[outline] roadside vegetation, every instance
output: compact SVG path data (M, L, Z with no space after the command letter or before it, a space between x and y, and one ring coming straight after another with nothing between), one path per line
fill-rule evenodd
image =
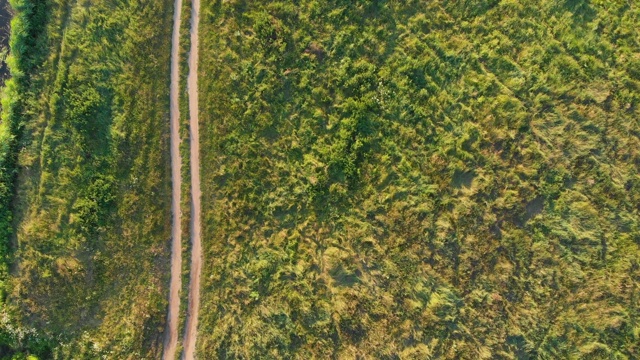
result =
M43 5L17 0L10 3L16 14L11 23L12 31L10 45L12 49L11 54L6 60L11 69L11 78L6 80L1 97L2 112L0 120L0 355L4 358L22 358L29 354L43 357L50 356L51 344L34 329L17 323L13 313L6 303L9 278L9 269L12 253L12 237L14 232L12 225L12 208L17 170L17 157L20 135L24 126L21 115L24 110L35 103L36 94L33 90L33 85L38 83L33 74L38 66L42 64L45 54L43 50L46 9Z
M200 100L204 266L198 344L199 358L533 359L584 358L632 359L640 357L640 213L640 8L635 2L587 0L547 1L227 1L203 0L201 26Z
M4 90L1 132L0 238L2 254L11 266L2 268L2 320L0 324L0 353L17 358L32 355L40 358L79 359L113 358L122 359L159 358L168 297L170 228L170 186L168 136L168 94L172 1L164 0L123 2L107 0L53 1L16 0L11 3L17 13L12 25L10 65L12 76ZM17 168L16 197L11 195Z

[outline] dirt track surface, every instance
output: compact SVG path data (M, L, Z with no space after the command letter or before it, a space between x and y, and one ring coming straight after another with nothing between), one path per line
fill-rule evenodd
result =
M181 214L180 210L181 194L181 160L179 150L180 143L179 126L180 121L179 106L179 47L182 0L174 0L174 16L171 53L170 88L170 145L172 192L172 234L171 257L171 272L169 306L167 317L167 326L165 332L163 359L168 360L174 360L178 336L177 331L178 325L180 301L179 293L181 286L181 269L182 265L181 252Z

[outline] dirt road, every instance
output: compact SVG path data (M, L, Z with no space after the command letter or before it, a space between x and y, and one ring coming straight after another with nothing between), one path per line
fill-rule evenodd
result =
M191 239L192 243L188 309L184 341L183 359L190 360L194 358L200 296L199 287L202 261L201 246L201 206L199 146L198 103L197 75L198 71L198 32L200 0L193 0L191 18L191 47L189 55L189 73L187 81L189 104L190 125L191 203ZM172 230L171 275L169 306L165 334L163 360L174 360L177 346L177 332L179 316L182 260L181 255L181 214L180 210L181 192L181 160L179 150L180 143L179 126L180 121L179 106L179 48L182 0L174 0L174 16L171 57L170 112L170 142L172 185Z
M198 106L198 33L200 6L200 0L193 0L191 16L191 46L189 56L189 72L187 81L189 102L190 124L190 149L192 209L191 228L191 239L192 243L188 309L186 327L184 339L184 348L183 359L188 360L194 359L200 297L200 279L202 263L201 238L201 208L200 201L201 197L200 180L200 164Z
M171 257L171 272L169 305L164 343L163 360L174 360L178 336L177 332L180 302L179 291L181 287L181 269L182 265L181 252L181 214L180 210L181 194L181 160L179 150L180 143L179 126L180 119L179 108L179 47L182 0L174 0L174 10L170 74L170 145L172 192L172 234Z

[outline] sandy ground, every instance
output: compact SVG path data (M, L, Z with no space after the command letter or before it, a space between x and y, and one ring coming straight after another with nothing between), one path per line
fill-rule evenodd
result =
M190 150L192 209L191 228L192 243L188 309L184 343L183 359L188 360L194 359L200 297L200 279L202 263L201 238L201 208L200 201L201 197L200 182L200 164L198 106L198 87L197 83L198 69L198 31L200 7L200 0L193 0L191 18L191 47L189 55L189 71L187 83L189 98L190 128Z
M179 126L180 119L179 108L179 47L182 0L175 0L173 31L172 38L170 86L170 146L172 189L172 235L171 258L171 274L169 304L167 319L167 326L165 333L163 359L168 360L174 360L178 336L177 332L180 302L179 291L181 287L181 250L181 214L180 210L181 194L181 160L179 150L180 143Z

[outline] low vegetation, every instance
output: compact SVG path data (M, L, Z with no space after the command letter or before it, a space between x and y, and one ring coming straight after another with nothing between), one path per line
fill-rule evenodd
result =
M639 292L640 218L640 110L640 7L629 1L570 0L564 1L280 1L204 0L201 24L200 102L205 254L198 345L200 358L352 358L401 359L451 358L478 359L638 358L640 354Z
M172 1L121 2L117 1L16 0L13 5L17 15L12 24L11 55L10 61L12 77L6 87L3 100L2 141L1 234L5 250L12 238L14 251L9 279L3 272L6 294L3 298L0 339L1 353L18 358L29 355L42 358L79 359L113 358L124 359L158 358L160 353L166 312L169 270L170 190L168 138L168 91ZM11 189L16 163L19 169L13 206L13 221L6 213L11 203ZM9 235L11 221L15 233Z
M0 355L19 359L27 354L35 354L43 357L50 355L50 343L31 328L17 323L6 303L7 282L9 281L9 266L12 253L11 241L13 232L12 221L12 204L17 168L18 140L24 126L22 115L26 108L34 104L36 96L32 86L37 83L32 75L37 67L42 64L44 54L42 47L44 36L44 19L46 15L46 8L40 4L17 0L10 3L16 14L11 23L12 32L10 45L13 53L6 60L11 68L12 77L6 81L2 93L2 114L0 120Z
M289 1L203 0L200 27L200 99L204 265L197 350L200 358L551 359L631 359L640 358L640 32L640 7L628 0L456 1ZM172 1L56 0L12 0L11 77L3 92L0 141L0 359L159 359L168 297L170 202L168 131L168 92ZM187 98L181 94L183 175L188 176ZM181 86L185 84L190 1L184 1ZM183 181L184 234L189 230L188 180ZM184 261L183 290L187 285L188 261Z

